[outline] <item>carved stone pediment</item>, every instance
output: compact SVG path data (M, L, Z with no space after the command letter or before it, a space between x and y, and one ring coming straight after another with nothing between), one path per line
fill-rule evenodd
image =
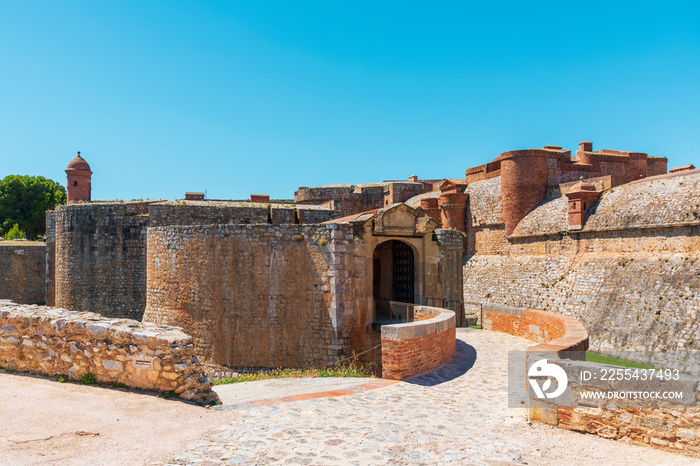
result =
M430 232L439 227L439 224L432 219L423 215L418 211L402 203L398 203L378 210L375 219L374 230L374 234L382 235L401 236L412 236L423 235Z

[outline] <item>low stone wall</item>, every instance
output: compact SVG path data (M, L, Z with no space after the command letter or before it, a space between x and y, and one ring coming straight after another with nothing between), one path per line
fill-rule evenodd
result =
M640 389L633 375L635 370L585 361L585 351L588 346L588 335L582 324L575 319L544 311L494 305L484 305L484 328L519 336L539 343L527 349L528 366L540 358L546 358L548 363L561 367L567 375L567 390L556 398L538 398L524 380L524 388L528 393L526 400L529 419L570 430L594 434L602 437L676 452L700 458L700 378L680 374L677 380L665 380L654 378L650 386L644 386L645 390L661 393L668 392L683 392L685 399L648 400L632 398L595 399L590 395L584 397L583 392L629 393ZM622 381L615 377L604 380L602 374L621 369ZM626 370L631 379L624 380Z
M698 388L700 377L680 375L679 380L656 380L650 385L654 392L662 394L670 392L683 393L684 399L649 400L628 398L598 399L584 398L582 392L613 392L617 393L636 392L639 388L634 379L628 380L601 380L600 374L618 368L621 374L634 374L634 370L603 364L554 358L547 361L564 369L568 379L568 387L564 394L553 400L536 398L531 392L527 401L530 420L536 420L564 429L593 434L606 438L670 451L700 458L700 405ZM594 374L587 380L583 380L582 374Z
M567 352L579 352L566 355L585 359L585 352L588 348L588 334L584 326L575 319L546 311L494 305L483 305L483 329L502 332L518 336L539 343L538 345L528 348L528 352L550 352L560 354Z
M148 389L164 392L172 391L184 399L202 403L210 403L218 399L209 380L204 377L202 367L194 354L194 346L190 337L176 327L159 326L127 319L109 319L93 313L68 311L56 308L20 305L7 301L0 301L0 365L8 369L52 375L63 375L75 380L88 373L93 374L98 382L120 383L130 387Z
M456 334L455 313L449 310L425 306L416 306L414 312L433 315L431 319L401 324L385 325L381 327L382 366L382 377L386 379L401 380L432 370L448 362L454 355L456 344Z
M46 247L45 243L27 242L15 242L5 241L0 244L0 299L8 299L16 302L30 304L45 302L45 273Z

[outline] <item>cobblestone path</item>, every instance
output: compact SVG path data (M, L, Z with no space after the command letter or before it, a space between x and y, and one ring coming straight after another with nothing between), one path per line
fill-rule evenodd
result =
M166 464L349 464L567 464L693 464L690 458L554 428L541 424L528 425L525 410L507 407L507 351L524 350L531 342L510 335L470 329L458 329L457 354L449 363L434 371L394 385L348 395L258 406L247 404L221 406L235 417L230 424L214 430L165 461Z

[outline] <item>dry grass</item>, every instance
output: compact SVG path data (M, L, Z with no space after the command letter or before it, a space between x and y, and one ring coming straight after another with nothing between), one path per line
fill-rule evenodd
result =
M350 362L335 366L324 368L296 369L279 369L243 374L235 377L222 379L213 381L213 385L218 385L262 380L282 378L299 378L322 377L369 377L373 378L377 377L372 365L365 365L354 362Z

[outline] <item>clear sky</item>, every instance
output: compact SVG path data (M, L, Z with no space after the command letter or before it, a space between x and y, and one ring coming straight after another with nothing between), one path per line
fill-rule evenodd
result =
M700 2L646 1L565 2L269 1L30 1L0 0L0 174L39 174L65 183L65 167L79 149L93 169L93 199L182 198L185 191L207 191L209 198L246 198L252 193L269 194L274 198L291 198L297 187L344 182L355 183L408 178L464 178L464 169L488 162L504 151L555 144L574 151L581 140L592 140L595 150L604 148L639 151L669 158L669 167L700 162Z

